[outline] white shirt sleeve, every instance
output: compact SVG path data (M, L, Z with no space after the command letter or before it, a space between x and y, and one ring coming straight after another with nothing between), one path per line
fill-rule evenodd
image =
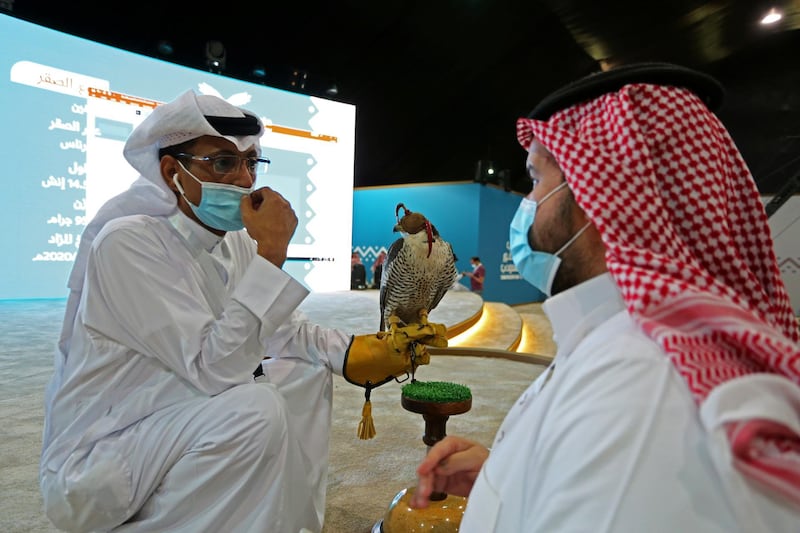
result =
M218 294L224 308L218 318L212 311L214 307L206 296L210 284L206 273L176 236L162 219L138 217L134 219L119 219L110 223L98 237L88 259L84 299L83 322L96 337L110 339L146 357L157 359L172 371L208 394L214 394L249 379L264 355L264 342L292 312L307 294L307 290L285 273L259 256L253 257L244 274L230 296Z
M279 358L292 358L301 359L310 363L325 365L335 373L341 375L344 362L344 357L351 343L352 335L339 329L323 327L310 321L301 311L295 311L290 318L286 320L266 342L265 356Z

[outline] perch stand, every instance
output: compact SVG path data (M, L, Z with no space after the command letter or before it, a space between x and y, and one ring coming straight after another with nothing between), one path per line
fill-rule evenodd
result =
M465 497L456 496L436 492L431 495L429 505L424 509L413 509L407 503L416 487L410 487L400 491L393 499L384 518L374 525L371 533L411 533L424 531L428 533L454 533L458 531L467 501ZM401 406L411 412L421 414L425 422L423 441L429 448L446 436L446 423L450 416L464 413L470 410L472 400L469 388L451 383L415 381L404 387L401 399Z

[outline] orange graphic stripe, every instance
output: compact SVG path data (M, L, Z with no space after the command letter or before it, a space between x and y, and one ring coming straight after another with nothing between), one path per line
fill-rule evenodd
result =
M137 105L141 107L147 107L154 108L158 106L161 102L156 101L134 96L128 95L122 93L89 87L88 90L88 96L108 100L112 100L121 103Z
M304 130L285 126L271 124L269 125L265 125L265 129L276 133L301 137L328 142L338 142L338 137L329 135L320 134L316 134L308 130Z
M141 107L147 107L154 108L162 103L157 101L129 95L117 92L90 87L88 89L88 95L92 97L115 101L121 103L137 105ZM338 142L338 137L330 135L321 134L317 134L307 130L272 124L264 126L266 129L274 133L289 135L327 142Z

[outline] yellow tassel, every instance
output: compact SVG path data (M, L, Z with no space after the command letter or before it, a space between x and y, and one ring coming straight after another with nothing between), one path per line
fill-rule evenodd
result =
M376 433L371 413L371 403L369 399L367 399L362 410L362 417L358 427L358 437L362 440L367 440L373 438Z

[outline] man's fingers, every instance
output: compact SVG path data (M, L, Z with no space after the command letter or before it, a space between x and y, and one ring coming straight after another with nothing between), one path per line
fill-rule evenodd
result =
M411 497L409 503L412 508L424 508L428 505L430 496L433 491L433 475L428 475L418 477L418 484Z
M469 453L470 450L480 446L469 440L453 436L447 436L430 448L426 456L417 468L418 484L416 489L409 502L412 508L425 508L428 504L428 500L432 492L445 492L448 486L448 481L451 475L464 471L473 471L480 468L485 457L481 460L482 454Z
M264 189L259 189L254 191L249 195L247 196L250 205L254 210L258 210L262 204L264 200Z
M476 469L476 464L475 455L467 452L455 452L444 460L439 462L434 471L437 476L448 476L466 471L472 471Z
M254 209L253 205L253 201L249 195L246 195L241 198L240 203L240 208L243 218L251 214Z
M417 466L417 472L418 476L424 476L432 474L440 463L445 460L453 454L469 447L467 440L460 438L451 436L447 436L430 448L427 454L421 463Z

